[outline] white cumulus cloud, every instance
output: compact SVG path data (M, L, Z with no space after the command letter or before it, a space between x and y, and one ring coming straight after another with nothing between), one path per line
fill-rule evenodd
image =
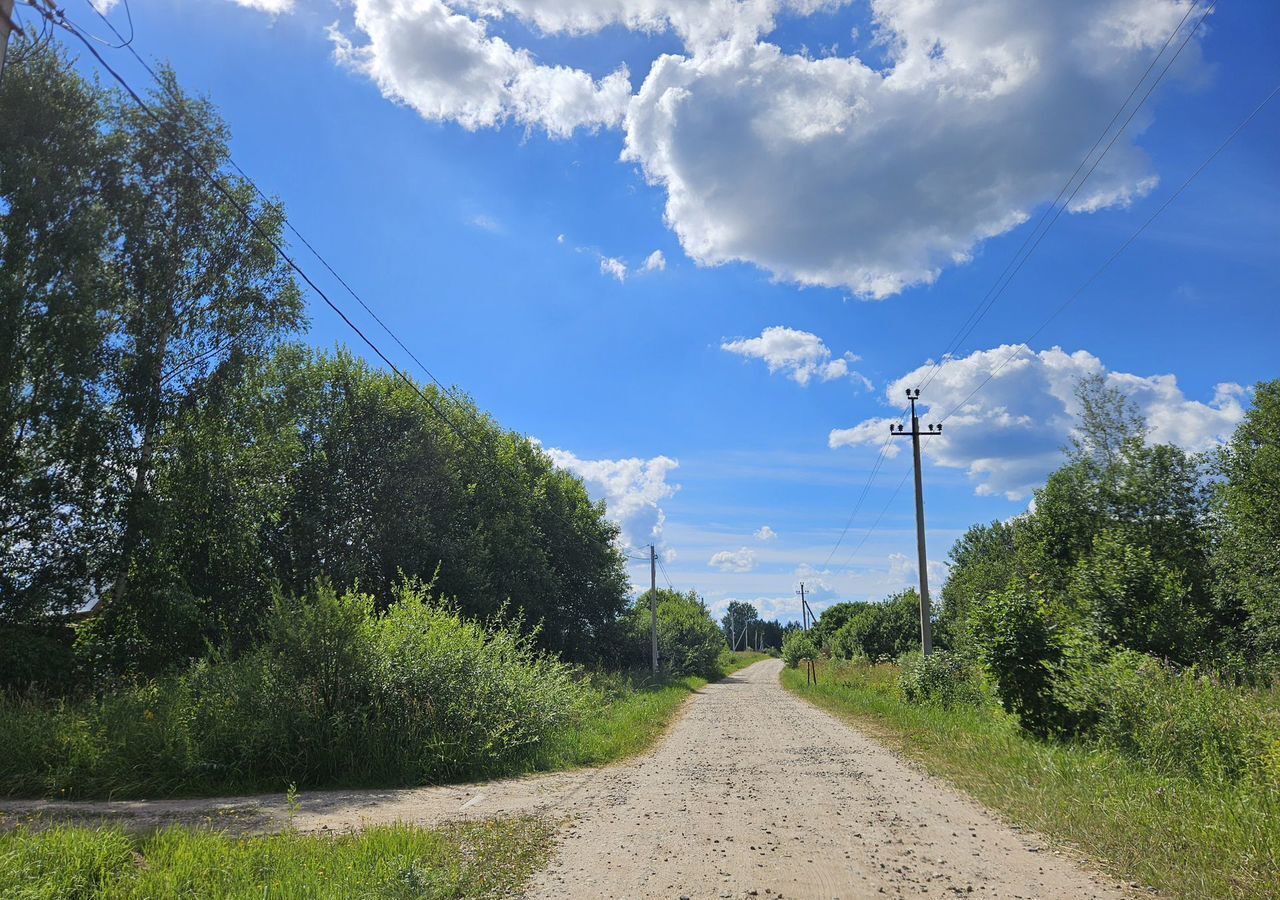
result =
M802 19L849 5L853 0L352 0L350 22L330 27L336 60L377 83L383 95L433 121L453 121L469 129L516 125L558 137L610 127L623 131L623 157L666 193L665 219L690 257L704 266L745 260L793 283L844 288L866 298L882 298L937 278L944 268L966 262L985 240L1013 229L1054 197L1169 35L1197 0L869 0L871 35L844 52L833 42L816 55L787 51L772 36L781 15ZM654 58L636 88L623 61L591 71L541 58L518 44L523 33L599 42L607 28L675 36L681 48ZM1152 115L1145 109L1127 128L1069 206L1077 214L1128 204L1151 190L1158 179L1138 142ZM294 0L237 0L274 12L286 11ZM1178 62L1183 73L1201 66L1197 41Z
M540 64L529 51L512 47L506 40L490 35L487 19L469 16L443 0L353 0L356 39L335 26L329 30L337 60L372 79L388 99L408 105L428 120L454 120L469 130L512 122L541 128L551 135L565 137L577 129L618 125L631 96L631 85L625 65L598 81L581 69Z
M845 353L842 357L834 358L832 352L819 337L811 333L781 326L772 326L764 329L759 337L721 342L721 349L747 358L764 360L771 374L781 372L799 384L807 385L811 379L827 381L849 377L870 389L872 385L865 377L850 368L850 363L858 361L859 357L851 353Z
M679 485L670 483L667 479L679 465L678 461L665 456L659 456L648 459L635 458L586 460L566 450L551 448L546 450L554 464L579 476L594 499L606 501L607 516L621 527L621 540L628 546L636 547L651 543L661 544L665 514L660 503L679 491Z
M753 533L756 539L762 541L770 541L777 538L777 533L769 525L764 525Z
M891 56L888 68L875 69L857 56L810 58L762 41L725 41L690 55L666 55L656 61L627 112L625 159L639 163L649 181L667 190L666 216L690 257L705 265L747 260L799 284L846 287L865 297L881 298L936 278L943 267L967 260L982 241L1021 224L1036 206L1053 198L1095 138L1108 110L1117 109L1191 0L974 0L871 0L879 40ZM1155 185L1146 158L1132 141L1145 122L1139 117L1098 168L1071 207L1081 212L1129 202Z
M1227 436L1244 416L1245 388L1233 383L1219 384L1208 402L1187 398L1173 375L1140 375L1108 371L1100 359L1087 351L1066 352L1058 347L1036 352L1023 345L1006 345L942 362L925 390L921 416L924 426L950 413L942 435L923 439L923 454L936 465L965 470L980 495L1001 494L1012 500L1026 498L1063 459L1062 448L1069 443L1080 409L1074 393L1078 381L1086 375L1103 374L1108 385L1124 392L1147 418L1151 442L1175 444L1194 452L1209 449ZM832 448L867 445L879 447L886 439L890 423L899 419L873 418L849 428L831 430L828 443ZM886 397L893 406L906 407L905 389L920 386L932 370L928 364L906 374L886 387ZM903 450L907 439L894 439L886 453L893 457Z
M757 563L756 552L749 548L743 547L735 551L721 551L712 555L708 562L709 567L718 569L723 572L744 573L754 570Z
M666 267L666 260L664 255L661 250L654 250L646 259L645 263L643 264L642 271L647 272L664 271Z

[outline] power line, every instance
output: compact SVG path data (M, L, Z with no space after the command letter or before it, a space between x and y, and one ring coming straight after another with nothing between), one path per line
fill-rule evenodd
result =
M941 422L947 421L966 404L1010 362L1030 346L1030 342L1034 339L1112 265L1115 261L1188 187L1233 141L1240 133L1280 91L1280 85L1276 85L1263 99L1232 131L1216 148L1148 218L1106 258L1100 266L1047 317L1039 325L1001 364L994 369L962 400L958 403L942 418Z
M369 348L396 376L402 380L455 435L479 454L485 455L468 434L455 424L426 393L395 364L349 317L286 251L276 238L261 225L241 202L181 139L171 138L174 145L236 210L245 221L274 251ZM168 125L135 90L122 75L109 64L87 36L67 18L63 10L55 7L48 12L33 6L42 16L76 37L137 105L163 130ZM544 504L537 504L548 514L573 530L574 524ZM496 469L523 492L526 487L500 466ZM254 185L255 190L261 197L265 195Z
M660 557L656 557L658 567L662 574L664 579L668 585L669 589L675 592L676 590L668 574L662 559Z
M1029 348L1031 342L1113 264L1118 257L1141 235L1240 134L1280 91L1278 83L1248 114L1195 170L1161 204L1141 225L1120 244L1084 282L1077 288L1021 343L966 396L941 418L939 424L945 423L961 409L1007 365ZM910 472L906 472L883 509L841 567L841 573L847 571L857 553L875 530L905 483Z
M1151 95L1216 5L1217 0L1212 0L1147 90L1064 201L1062 198L1157 64L1173 40L1182 29L1195 7L1193 3L1172 31L1135 85L1051 203L1042 213L1040 218L982 299L953 336L920 387L927 388L948 356L957 351L998 300L1082 188ZM1045 223L1051 212L1053 217Z

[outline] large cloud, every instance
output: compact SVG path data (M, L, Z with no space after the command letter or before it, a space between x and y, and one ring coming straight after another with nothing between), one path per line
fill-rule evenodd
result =
M748 260L797 283L849 287L862 296L879 298L936 278L942 266L967 259L978 243L1022 223L1036 205L1051 199L1184 12L1186 3L1127 0L932 2L928 0L873 0L872 9L893 64L879 72L856 57L815 59L788 53L767 42L723 42L692 56L664 56L655 63L628 112L625 158L639 162L649 180L667 189L667 218L689 255L705 265ZM1079 211L1126 203L1155 184L1143 155L1127 140L1119 141L1072 206Z
M539 64L528 51L515 49L503 39L489 35L486 21L460 14L441 0L354 0L355 26L363 33L367 42L358 45L336 27L330 30L338 60L373 79L387 98L408 104L428 120L453 120L470 129L497 125L512 120L522 124L540 126L553 135L566 136L578 128L617 125L632 94L625 66L598 81L580 69Z
M580 476L593 498L605 500L608 518L620 525L622 541L628 546L637 547L652 543L661 545L665 514L659 503L679 490L679 485L668 483L667 478L680 464L669 457L585 460L568 451L551 448L546 451L556 465Z
M832 352L818 336L811 333L781 326L772 326L764 329L759 337L722 342L721 349L747 358L759 359L765 362L771 374L780 371L801 385L807 385L812 378L825 381L849 377L869 389L873 386L865 377L850 368L849 364L858 361L860 357L846 352L843 357L833 358Z
M1002 494L1014 500L1026 497L1062 460L1062 449L1069 441L1080 410L1074 388L1084 375L1103 374L1107 384L1124 392L1147 418L1151 441L1175 444L1193 451L1207 450L1227 436L1243 417L1245 389L1235 383L1219 384L1208 403L1187 398L1172 375L1145 376L1107 371L1100 359L1084 350L1067 353L1057 347L1038 352L1016 345L975 352L969 356L945 361L935 371L930 364L908 373L885 388L890 404L906 408L905 389L917 387L931 377L923 397L922 420L927 424L949 414L942 435L923 440L924 454L937 465L965 470L976 483L977 494ZM884 444L892 418L873 418L850 428L833 430L829 436L830 447ZM906 439L894 439L886 451L891 457L902 450Z
M578 128L623 127L625 160L637 163L648 180L667 191L666 219L690 257L705 265L745 260L795 283L848 288L865 297L880 298L935 279L943 267L965 261L985 239L1012 229L1053 197L1194 0L870 0L874 54L813 58L769 42L780 12L801 17L847 4L848 0L354 0L354 35L333 29L337 58L374 79L385 95L434 120L451 119L470 129L514 122L565 137ZM625 66L599 78L581 69L545 63L497 34L509 19L536 33L582 36L612 27L676 34L685 51L656 58L635 95ZM1139 116L1072 202L1074 212L1125 204L1153 188L1155 177L1134 140L1146 122ZM1196 65L1195 45L1183 61Z

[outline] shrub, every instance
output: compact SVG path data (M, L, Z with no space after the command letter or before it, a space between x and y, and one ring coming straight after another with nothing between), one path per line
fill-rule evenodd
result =
M290 783L419 783L504 772L581 715L597 693L580 683L570 668L535 649L517 622L492 621L486 626L463 620L456 610L429 596L429 587L408 581L394 591L394 602L379 616L370 597L354 593L340 595L323 583L304 599L279 598L264 622L264 642L237 660L214 654L180 676L137 683L99 697L51 703L34 697L0 700L0 729L8 749L0 758L0 793L127 795L235 787L282 787Z
M1065 667L1054 676L1055 690L1081 723L1083 733L1094 740L1138 758L1167 773L1202 781L1234 782L1248 777L1280 789L1280 769L1275 768L1273 757L1280 745L1280 712L1266 704L1259 693L1225 685L1192 670L1176 670L1145 654L1122 650L1086 664Z
M928 656L915 652L903 655L900 659L899 687L905 700L914 704L931 703L947 707L960 705L981 706L987 698L980 674L974 666L956 654L938 649Z
M713 678L719 670L720 653L725 647L725 639L702 599L693 591L685 594L661 589L658 593L657 620L659 660L662 671L677 676L696 675ZM642 666L650 660L651 643L650 596L646 593L638 597L628 616L629 642L633 650L632 663Z
M789 632L784 636L782 650L782 657L787 666L791 668L796 668L802 659L817 659L818 651L809 634L801 630L797 629Z
M892 660L907 652L920 648L919 617L919 596L913 588L891 596L882 603L871 604L855 613L836 631L831 640L832 654L845 659L864 657L873 662Z
M1105 642L1111 645L1166 657L1188 664L1203 647L1207 624L1200 612L1190 601L1191 590L1183 575L1152 555L1150 549L1129 543L1118 533L1104 532L1094 538L1092 552L1077 561L1068 593L1075 607L1087 617L1093 631Z
M1052 689L1052 668L1061 662L1063 653L1060 637L1040 592L1029 586L1016 584L1004 591L990 594L973 606L971 629L975 649L993 681L996 693L1005 709L1016 715L1025 729L1042 736L1060 731L1066 716Z

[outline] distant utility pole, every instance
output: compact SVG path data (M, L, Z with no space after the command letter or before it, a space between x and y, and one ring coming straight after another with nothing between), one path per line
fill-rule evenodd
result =
M898 436L911 435L913 446L915 494L918 555L920 610L920 629L923 653L928 656L932 651L930 600L928 586L923 497L920 440L921 436L941 435L942 425L931 425L922 433L916 411L916 402L920 396L919 388L906 390L911 406L911 430L907 433L900 424L890 426L892 434Z
M807 631L809 626L808 619L807 604L805 598L805 585L801 581L799 588L796 592L801 598L802 608L802 630Z
M651 577L650 606L651 616L651 634L652 668L653 673L658 673L658 653L657 612L656 573L656 545L650 544Z

